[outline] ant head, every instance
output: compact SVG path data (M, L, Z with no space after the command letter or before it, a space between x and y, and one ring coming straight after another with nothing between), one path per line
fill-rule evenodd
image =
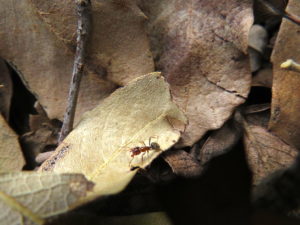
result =
M158 143L154 142L153 141L150 145L151 148L156 150L160 150L160 147Z

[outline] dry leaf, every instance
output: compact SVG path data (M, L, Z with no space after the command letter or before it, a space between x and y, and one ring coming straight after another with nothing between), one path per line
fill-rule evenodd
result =
M6 120L9 120L9 116L10 110L11 100L13 92L13 86L9 71L5 63L1 58L0 60L0 111Z
M190 154L182 150L175 150L171 151L167 151L163 156L164 160L168 163L174 173L181 176L186 177L194 177L200 175L202 171L202 167L201 167L199 162Z
M78 172L82 173L90 180L96 184L94 193L96 196L116 193L122 190L128 183L135 174L137 170L131 170L132 167L145 167L164 150L176 143L180 136L180 132L172 127L167 117L175 118L177 122L186 123L186 118L176 105L172 102L168 86L159 73L153 73L144 76L131 83L127 86L116 91L101 104L93 110L86 113L81 121L78 125L66 138L63 142L56 150L52 157L42 164L40 169L57 172ZM148 144L150 137L152 142L156 142L160 147L159 151L151 149L147 152L139 154L132 158L130 150L134 147L142 147Z
M89 44L88 60L91 67L100 70L96 67L104 67L107 73L107 77L120 85L124 85L134 78L147 73L154 71L154 65L148 39L144 28L146 17L137 6L134 0L101 0L99 1L92 1L93 31L91 40ZM77 24L77 18L75 12L75 6L74 1L70 0L61 1L59 0L52 0L51 2L44 0L31 0L36 8L36 12L42 20L48 25L50 30L56 35L58 39L63 41L70 46L76 46L75 35Z
M37 112L37 114L32 115L31 113L29 116L29 122L30 132L25 133L20 137L20 141L23 149L26 156L27 164L28 162L30 168L34 168L41 163L37 161L36 158L39 154L44 152L53 150L57 147L58 143L58 139L61 128L61 123L57 120L51 120L48 118L46 113L42 107L38 102L35 102L34 107Z
M85 179L83 175L79 174L62 174L48 173L26 172L22 172L18 173L12 173L0 174L0 224L12 224L16 225L20 224L43 224L45 218L60 214L69 210L79 203L81 198L82 198L93 188L93 184Z
M47 113L50 119L62 119L65 110L69 86L71 79L71 74L74 58L74 52L67 47L64 41L59 38L47 23L42 20L35 5L29 0L20 1L10 0L1 0L0 15L0 40L0 55L14 67L26 86L35 96ZM108 96L114 90L116 86L109 81L101 79L97 71L86 67L85 74L82 79L79 96L79 102L77 106L76 117L77 121L81 114L99 104L99 101ZM68 8L76 4L73 1L69 1ZM63 17L58 17L61 22L65 21ZM48 1L39 1L46 4ZM63 5L65 1L59 1Z
M272 88L273 72L272 68L270 67L266 67L268 68L264 68L258 71L257 74L254 75L252 82L252 86L259 86L263 87Z
M246 131L245 140L245 147L248 160L250 167L253 173L253 182L255 186L264 178L278 170L286 168L290 166L294 161L297 155L297 150L288 145L272 134L268 132L265 128L254 125L248 124L250 123L245 123L244 127Z
M240 139L242 131L241 127L233 120L235 119L231 119L226 123L219 129L215 131L212 132L212 133L208 138L200 150L199 159L202 165L204 165L210 161L211 159L220 155L224 154L230 150L237 142Z
M51 124L51 120L48 117L45 111L41 105L36 101L34 104L35 112L36 110L37 114L30 114L29 117L29 123L30 131L35 131L41 128L42 124L48 123L46 124Z
M25 164L25 161L22 152L21 148L18 141L18 137L6 122L1 114L0 115L0 166L0 170L1 172L6 171L17 171L22 169Z
M54 150L58 143L58 134L60 130L59 128L54 126L53 124L49 124L45 123L46 124L41 125L41 127L35 131L26 133L22 135L20 140L22 144L22 146L26 155L26 158L29 164L34 167L36 166L36 160L35 160L38 154L47 151Z
M300 94L299 90L300 86L300 77L298 73L281 69L280 64L291 58L300 63L300 51L299 47L300 43L299 37L300 27L284 19L280 28L272 56L273 68L274 72L273 77L272 102L270 125L270 130L286 142L298 148L300 147L300 116L299 112L300 106ZM288 4L287 11L296 15L300 15L300 8L299 1L295 0L290 0Z
M154 56L157 61L157 67L164 72L171 87L172 94L176 103L185 111L189 121L186 131L183 135L182 145L191 145L201 138L208 130L220 128L230 116L234 108L245 101L251 85L251 77L248 58L245 54L248 47L248 33L253 21L251 0L240 0L197 0L156 0L150 1L144 0L141 5L149 19L149 28Z

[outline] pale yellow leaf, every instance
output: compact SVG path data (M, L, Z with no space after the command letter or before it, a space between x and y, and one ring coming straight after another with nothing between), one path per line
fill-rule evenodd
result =
M21 170L25 163L21 148L18 141L18 137L14 132L9 126L0 113L0 167L0 171L16 171Z
M10 225L27 224L43 224L45 218L65 212L74 207L74 205L92 189L93 185L91 182L87 181L83 175L79 174L63 174L49 173L27 172L18 172L13 173L6 173L0 174L0 224Z
M49 159L41 166L41 170L45 170L59 172L68 172L83 173L89 180L93 181L96 185L94 190L96 195L104 195L116 193L122 190L128 183L135 174L137 170L131 170L132 167L145 167L164 150L170 148L173 144L177 142L180 136L180 132L178 123L186 124L186 119L184 115L172 101L170 96L169 87L160 73L151 73L140 78L131 83L126 87L119 89L93 110L85 114L78 126L73 130L56 150L53 156ZM152 149L145 153L140 154L132 158L130 150L134 147L142 147L149 144L150 140L159 144L160 149L156 150ZM170 121L176 121L176 126L172 125Z

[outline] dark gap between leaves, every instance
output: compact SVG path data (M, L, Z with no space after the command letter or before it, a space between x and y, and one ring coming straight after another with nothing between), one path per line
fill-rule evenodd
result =
M29 114L36 114L36 112L34 108L34 104L36 100L36 99L27 89L18 75L16 71L11 68L10 65L8 65L10 72L13 84L13 93L10 112L10 117L9 124L14 131L18 134L21 135L29 131L30 131L29 126Z
M262 87L252 87L248 97L247 100L247 102L249 105L256 104L270 103L272 97L271 90L270 88Z

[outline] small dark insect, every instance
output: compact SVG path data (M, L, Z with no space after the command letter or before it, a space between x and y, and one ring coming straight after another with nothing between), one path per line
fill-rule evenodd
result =
M135 156L139 155L139 154L143 153L142 156L142 161L143 159L144 154L145 154L151 150L160 150L160 148L159 144L155 142L151 142L151 138L149 138L149 143L148 147L144 142L145 146L139 147L140 146L135 147L130 150L132 159L131 160L129 164L130 166L131 164L131 163Z

